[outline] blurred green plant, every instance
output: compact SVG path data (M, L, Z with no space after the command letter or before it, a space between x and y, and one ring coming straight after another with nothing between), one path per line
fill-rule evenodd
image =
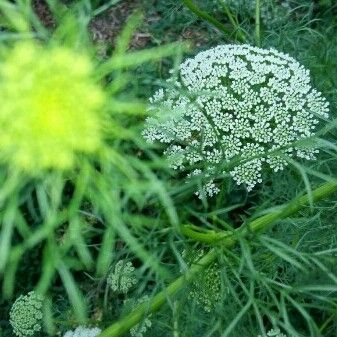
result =
M3 164L7 164L11 172L21 171L28 176L37 176L49 170L62 171L68 171L77 166L77 158L81 156L99 155L98 151L105 151L103 128L106 121L104 104L107 100L104 92L93 78L93 69L89 58L84 56L84 53L77 54L68 49L59 46L44 48L33 42L22 42L14 45L4 58L0 73L1 83L0 87L2 106L0 125L2 132L0 142L0 155Z
M60 278L67 293L78 321L83 323L87 317L87 302L71 271L95 271L98 277L107 274L113 258L116 237L120 236L145 265L161 273L166 273L151 253L147 251L134 235L127 208L131 204L134 209L142 208L146 199L156 196L167 206L169 222L177 224L177 217L170 198L163 185L152 172L150 164L139 160L133 153L132 147L146 152L146 148L129 121L145 114L145 104L125 91L128 76L127 69L182 52L187 46L179 43L128 53L128 44L134 30L141 20L139 13L132 16L117 42L113 54L104 61L95 56L95 48L90 42L87 28L89 17L84 16L84 7L80 4L65 11L65 6L52 0L50 7L58 21L56 29L48 31L37 18L29 2L21 1L13 2L1 1L0 6L2 16L0 81L2 106L0 114L1 137L0 144L1 165L0 169L1 191L0 267L3 298L12 297L16 284L16 273L24 256L34 250L40 251L42 255L40 278L35 286L38 294L45 295L56 279Z

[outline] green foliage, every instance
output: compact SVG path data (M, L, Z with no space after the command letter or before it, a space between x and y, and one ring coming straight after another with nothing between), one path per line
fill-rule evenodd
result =
M293 337L335 337L337 327L336 210L337 130L336 5L331 1L261 1L250 9L236 8L227 1L157 1L47 0L44 7L52 17L52 25L43 22L46 16L37 13L36 1L4 1L0 2L0 27L1 120L0 157L0 287L0 336L13 336L11 323L15 306L18 317L30 306L18 306L19 298L33 289L44 297L43 316L38 323L41 330L34 335L72 336L100 329L102 337L129 335L136 336L190 337L195 336L243 337L275 335ZM159 87L169 87L165 80L176 73L182 61L216 45L237 44L241 41L267 49L272 48L288 54L310 70L313 84L330 103L330 120L317 134L316 145L320 150L316 161L299 163L291 160L286 170L273 174L264 169L261 173L263 182L248 192L220 174L215 182L223 182L214 198L200 200L193 194L200 185L199 179L186 182L185 176L171 170L161 155L163 148L160 144L147 145L141 135L148 112L147 101ZM90 116L99 117L99 138L87 137L82 126L87 120L88 112ZM112 33L113 38L95 43L91 29L103 24L102 31ZM74 74L84 57L91 71L74 82ZM54 51L68 51L72 58L56 67ZM90 86L102 93L101 105L90 106ZM18 164L18 152L29 156L29 170ZM71 161L70 165L59 165L64 148ZM94 147L82 146L88 138L100 140ZM116 280L122 291L113 291L109 280ZM14 57L18 46L28 46L21 56ZM201 252L191 259L182 251ZM6 65L10 65L15 73L5 73ZM143 12L129 16L137 8ZM30 132L33 126L42 131ZM182 42L188 40L189 50ZM121 30L120 22L127 23ZM35 119L36 110L41 118Z

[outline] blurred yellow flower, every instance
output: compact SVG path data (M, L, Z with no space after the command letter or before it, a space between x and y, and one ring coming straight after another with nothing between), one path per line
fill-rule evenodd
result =
M33 174L45 169L67 170L73 167L77 154L91 154L97 151L102 143L102 125L103 117L102 110L105 98L103 90L92 78L93 70L90 58L60 46L48 47L43 47L35 43L19 42L12 48L0 62L0 159L17 168Z

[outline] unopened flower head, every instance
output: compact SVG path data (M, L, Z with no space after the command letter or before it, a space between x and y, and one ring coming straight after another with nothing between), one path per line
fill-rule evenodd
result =
M43 46L33 42L18 42L8 50L2 58L0 69L0 99L1 103L0 114L0 159L18 169L34 174L46 169L66 170L73 167L77 154L92 154L100 147L102 139L102 123L103 117L101 111L105 96L102 89L93 78L93 66L89 57L60 46Z
M283 334L279 328L274 328L276 329L272 329L267 332L267 336L270 337L288 337L284 334ZM260 335L258 335L258 337L263 337Z
M92 328L90 328L82 326L78 326L74 331L71 330L66 332L63 337L94 337L98 336L101 332L101 329L96 327Z
M150 320L151 316L151 314L146 316L145 316L143 320L139 323L132 327L129 332L132 337L144 337L145 335L152 326L152 321ZM138 305L149 301L150 300L149 296L145 295L144 296L136 300L137 299L130 298L124 301L124 305L129 308L133 308Z
M328 118L328 104L321 94L311 86L309 72L292 57L272 49L263 49L245 45L221 45L199 53L193 58L188 59L180 65L177 77L169 79L167 88L158 90L151 100L150 111L154 114L147 119L143 135L147 141L164 143L167 148L164 152L174 169L187 171L187 177L197 176L203 180L203 189L196 193L200 195L212 196L220 191L213 179L214 173L230 174L237 184L245 184L249 190L262 181L262 168L268 166L275 171L282 170L287 164L287 158L295 158L314 159L317 152L316 148L299 146L300 141L314 136L319 120Z
M23 337L33 336L41 330L41 322L43 317L42 310L42 304L43 300L41 296L37 295L33 290L26 295L22 295L17 298L12 307L10 311L10 323L16 336Z
M221 278L220 269L218 263L214 262L205 269L204 272L197 276L195 280L191 284L190 291L188 295L190 299L195 301L206 312L211 312L218 303L220 302L221 298L222 289L221 284ZM198 263L199 260L205 253L203 249L198 250L194 250L188 251L183 251L182 255L186 261L188 265L193 265L194 263Z
M116 264L114 268L109 275L107 279L107 282L110 286L113 292L122 293L126 294L137 282L137 278L135 276L135 268L131 262L124 260L119 260Z

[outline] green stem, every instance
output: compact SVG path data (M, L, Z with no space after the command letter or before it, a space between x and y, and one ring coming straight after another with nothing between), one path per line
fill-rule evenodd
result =
M207 12L203 11L198 7L194 4L192 0L182 0L185 6L189 9L201 19L206 21L211 24L225 34L229 34L229 36L232 32L224 25L209 14ZM240 42L244 42L245 40L242 35L238 34L238 39Z
M179 315L178 311L179 303L176 299L173 304L173 315L172 313L173 319L173 337L179 337L179 328L178 321Z
M255 37L257 46L261 46L261 34L260 17L260 0L256 0L255 15Z
M266 230L268 225L273 224L275 221L283 219L295 213L312 202L318 201L331 194L337 191L337 183L330 182L322 185L313 191L310 195L306 194L302 196L297 197L287 204L279 207L277 211L264 215L256 219L249 221L233 232L229 231L222 231L214 232L216 231L198 229L196 226L190 225L185 225L181 227L182 234L196 241L208 244L222 244L222 241L230 236L246 235L250 232L257 232L261 230Z
M143 303L135 308L133 311L120 320L113 324L101 333L98 337L118 337L125 333L132 327L140 322L142 318L158 310L166 302L169 297L174 295L183 288L186 283L191 280L207 266L215 260L217 256L217 250L213 248L199 260L197 264L193 264L187 272L168 285L167 287L155 296L148 302ZM313 191L311 195L306 194L296 198L291 202L279 210L260 217L245 224L236 231L232 233L219 233L220 237L216 237L218 242L221 237L221 247L231 247L236 243L238 232L245 236L251 232L258 232L266 229L277 221L285 218L295 213L304 207L309 206L310 200L319 201L337 191L337 183L330 182L322 185ZM198 235L207 235L196 231L197 236L194 238L198 240ZM214 232L210 234L214 237ZM191 227L187 228L192 231Z
M261 230L265 230L267 225L273 223L278 220L283 219L297 212L303 208L307 206L312 202L316 202L321 200L334 193L337 191L337 183L333 182L328 182L315 189L310 195L308 194L302 195L304 196L297 197L292 201L283 207L279 210L265 215L258 218L248 223L249 230L246 226L246 229L250 231L257 232Z
M320 328L319 330L321 333L328 327L329 323L331 323L336 315L334 312L323 324Z
M201 242L207 244L212 244L223 240L233 235L233 232L229 231L218 231L218 232L211 230L202 230L193 225L183 225L180 229L182 234L190 238L195 241Z
M243 42L247 40L245 35L243 31L238 23L237 19L234 18L233 14L228 7L228 6L221 2L221 4L230 22L233 26L234 27L238 37L238 41L239 40Z

